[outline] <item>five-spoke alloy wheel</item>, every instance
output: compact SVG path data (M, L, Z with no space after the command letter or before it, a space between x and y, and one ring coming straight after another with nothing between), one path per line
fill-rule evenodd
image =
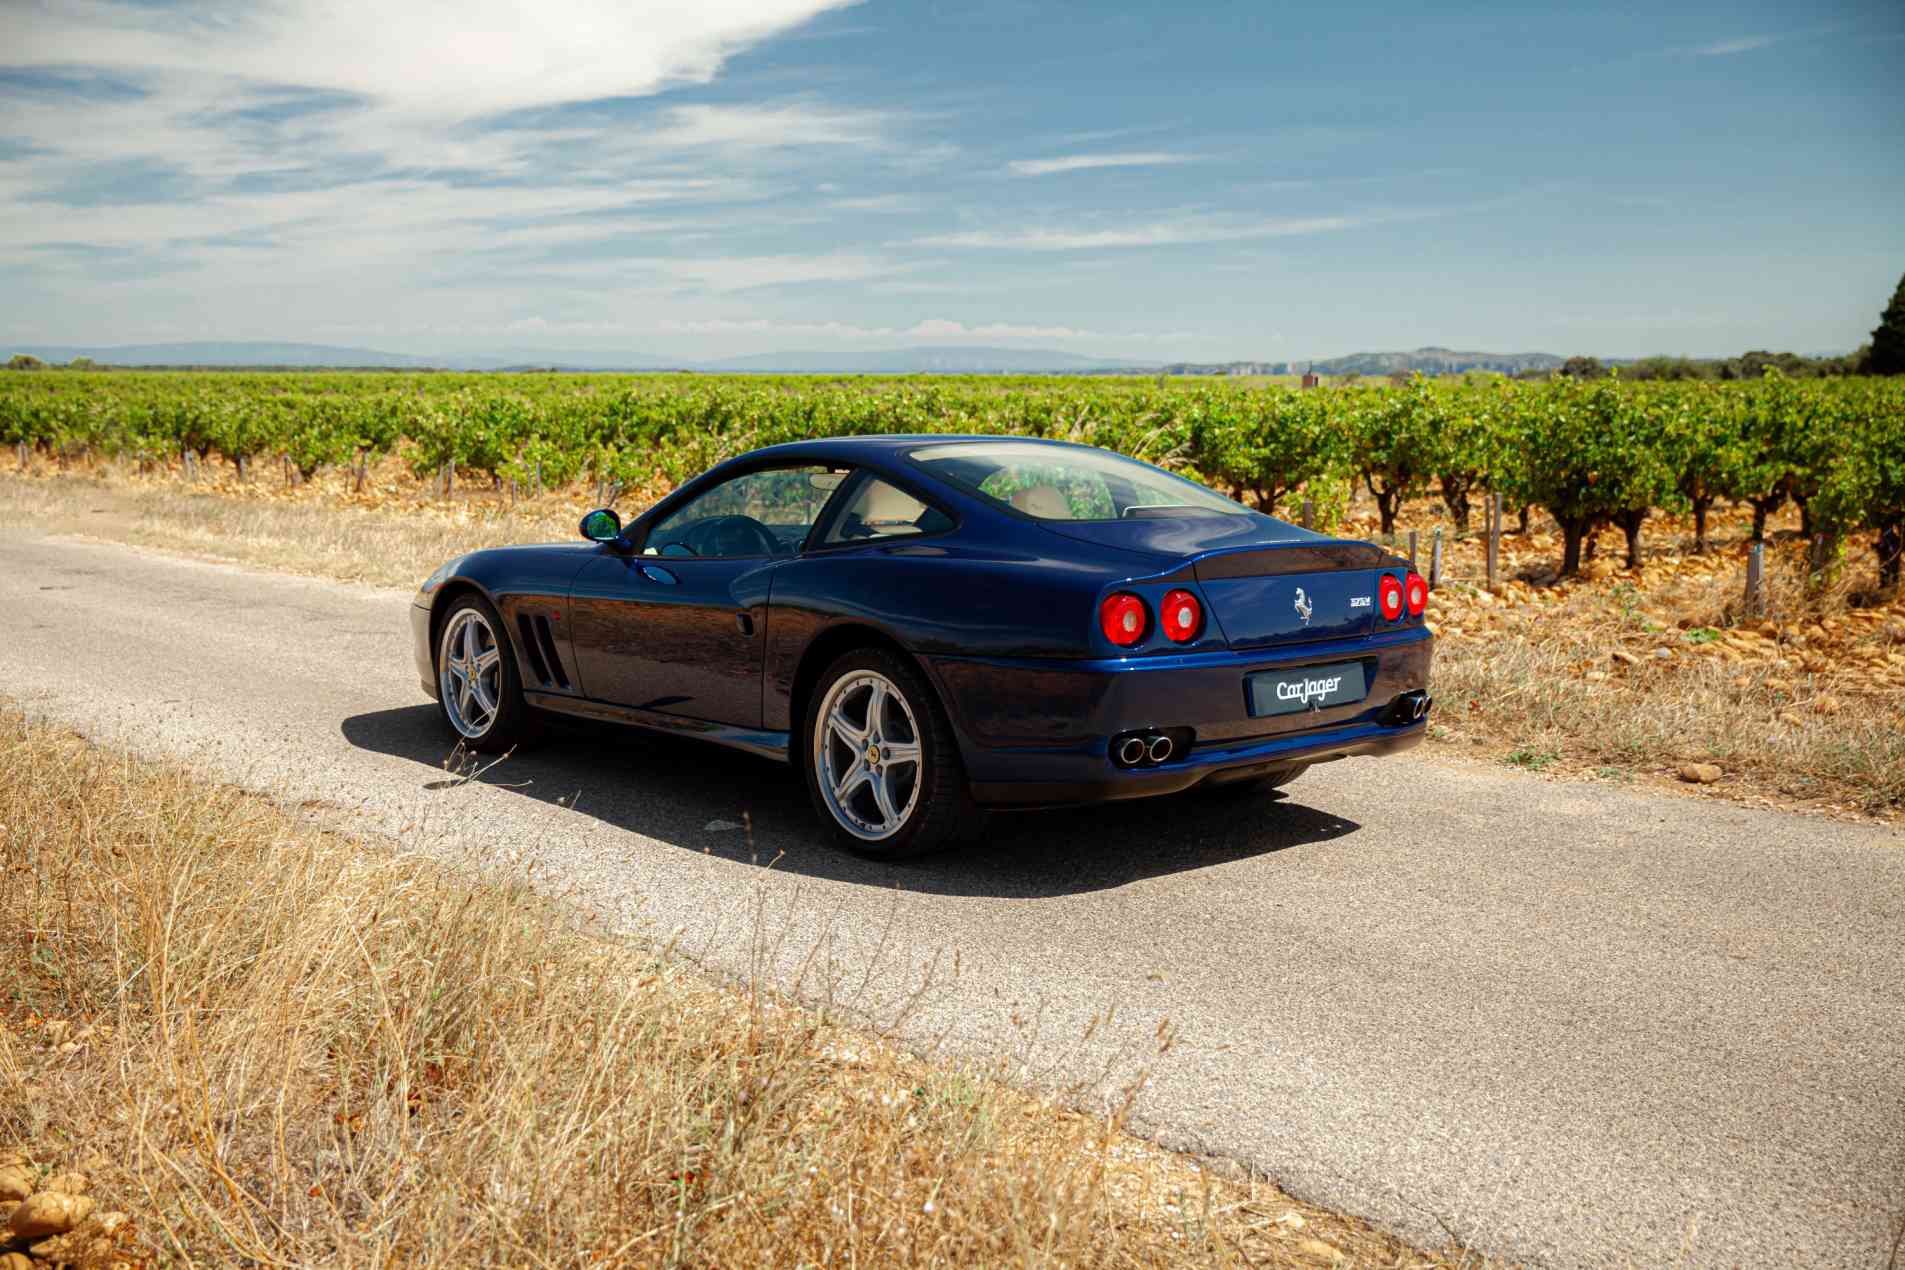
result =
M509 645L500 635L502 625L493 608L479 596L468 595L456 600L440 624L436 658L439 701L446 721L467 747L484 752L500 752L521 740L528 714Z
M907 659L881 648L867 648L845 654L823 673L810 700L805 729L804 765L812 801L845 846L861 854L889 858L919 854L944 846L970 826L973 812L951 728L923 676Z
M871 843L885 840L903 828L918 802L921 747L916 716L903 694L882 674L868 669L836 679L822 704L814 742L816 771L823 797L836 822L848 832Z

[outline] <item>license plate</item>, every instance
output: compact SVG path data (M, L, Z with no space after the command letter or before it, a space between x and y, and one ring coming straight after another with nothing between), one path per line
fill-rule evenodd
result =
M1246 676L1245 682L1249 712L1253 717L1331 708L1364 700L1367 691L1363 666L1359 661L1334 665L1309 667L1297 670L1257 672Z

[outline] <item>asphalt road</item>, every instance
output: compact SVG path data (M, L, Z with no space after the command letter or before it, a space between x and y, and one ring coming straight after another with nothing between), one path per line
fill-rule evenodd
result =
M868 865L828 849L788 768L690 743L603 732L565 735L462 786L445 781L447 738L416 683L407 641L406 596L9 531L0 537L0 691L104 741L199 762L223 779L331 808L430 848L524 868L631 929L669 936L721 971L770 974L880 1016L929 981L903 1032L959 1053L1007 1055L1033 1083L1153 1067L1138 1120L1164 1142L1248 1160L1296 1192L1439 1247L1450 1231L1481 1251L1540 1264L1884 1266L1905 1207L1905 840L1894 832L1408 756L1319 767L1277 799L1202 796L999 819L982 845L906 866ZM1149 1057L1161 1019L1178 1037L1161 1061Z

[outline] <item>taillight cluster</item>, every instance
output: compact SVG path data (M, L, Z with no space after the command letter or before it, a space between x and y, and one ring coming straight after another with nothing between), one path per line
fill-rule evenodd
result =
M1150 631L1151 614L1143 599L1130 592L1117 592L1105 598L1099 609L1100 629L1108 641L1117 647L1128 648L1138 645ZM1157 623L1169 641L1182 644L1195 640L1201 632L1203 616L1200 603L1194 594L1185 589L1173 589L1165 594L1160 605Z
M1402 583L1393 575L1385 573L1380 578L1378 588L1378 596L1380 611L1384 619L1390 621L1399 620L1403 614L1405 603Z
M1411 616L1421 616L1425 610L1428 596L1428 583L1419 573L1412 571L1406 577L1404 586L1407 609Z
M1411 569L1403 580L1398 580L1395 575L1386 573L1379 578L1378 601L1383 619L1390 621L1400 620L1405 612L1411 617L1419 617L1425 611L1429 588L1425 578Z

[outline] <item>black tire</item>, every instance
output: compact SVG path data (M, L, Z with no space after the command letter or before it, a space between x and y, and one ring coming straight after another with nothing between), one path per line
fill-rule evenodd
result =
M473 593L456 598L445 612L433 637L433 665L438 681L439 713L450 733L467 748L482 753L502 753L531 738L535 719L523 698L520 675L504 623L491 604L481 596ZM476 615L497 652L493 692L496 704L483 721L483 726L473 735L474 718L462 717L453 696L455 681L444 665L446 646L468 613Z
M1218 796L1241 797L1260 796L1287 785L1306 772L1311 764L1297 763L1264 771L1250 776L1223 781L1206 781L1202 787L1204 791Z
M797 752L813 807L840 847L867 858L889 860L919 856L949 847L977 830L984 817L972 802L952 725L922 672L906 657L876 646L853 650L836 659L819 677L804 712ZM832 732L816 741L837 685L870 675L883 678L902 698L906 716L917 725L916 793L899 828L874 839L847 826L853 811L838 812L822 787L822 768L830 761L839 767L845 745ZM870 796L870 792L849 796L864 805ZM836 746L832 759L822 755L822 746ZM903 775L903 766L891 770Z

